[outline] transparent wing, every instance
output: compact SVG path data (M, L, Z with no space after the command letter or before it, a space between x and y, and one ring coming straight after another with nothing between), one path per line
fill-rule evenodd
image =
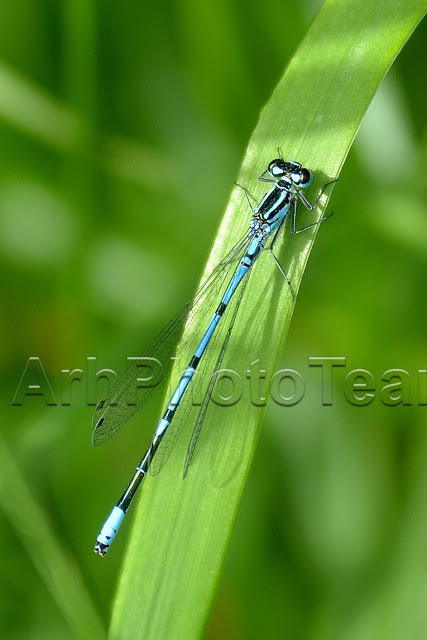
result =
M197 292L193 300L186 303L178 313L155 339L128 368L112 386L109 391L98 403L94 412L92 422L93 427L92 442L95 446L102 444L118 431L156 392L168 378L174 365L179 367L179 355L188 350L188 344L184 338L176 361L172 358L184 328L191 329L191 334L197 333L198 327L202 325L216 298L229 271L229 267L241 257L249 241L246 234L229 252L214 269Z
M187 474L200 433L205 419L215 382L215 378L211 378L208 388L203 400L203 403L198 413L196 421L187 450L183 473L184 479ZM219 371L222 369L224 357L229 343L236 319L249 279L250 271L242 285L235 308L230 321L227 332L220 351L214 370Z
M150 467L150 475L157 475L161 470L168 459L184 426L188 423L195 423L188 450L184 473L185 477L207 411L215 380L211 375L213 371L217 371L221 369L224 356L228 345L238 312L249 278L247 275L241 285L240 291L234 296L227 309L211 340L196 372L178 408L173 421L168 428ZM199 342L201 335L195 332L195 341ZM216 363L212 367L212 362Z

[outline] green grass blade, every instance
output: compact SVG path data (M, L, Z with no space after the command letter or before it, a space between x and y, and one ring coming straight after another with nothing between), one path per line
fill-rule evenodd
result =
M210 409L193 464L184 482L181 477L186 445L185 438L181 438L171 458L159 477L147 480L137 511L135 524L116 598L110 636L115 639L160 638L193 638L201 636L206 626L244 484L254 453L264 408L252 405L247 396L234 407ZM249 145L238 181L251 188L258 200L265 190L256 180L280 145L285 157L302 162L315 171L315 184L307 195L313 202L324 183L338 175L366 110L378 86L395 58L426 11L426 2L417 0L331 0L325 3L261 115ZM269 255L263 255L251 276L244 307L234 329L232 367L243 375L254 359L261 358L261 367L271 374L275 370L292 316L293 302L278 272L271 278ZM207 267L207 273L247 226L249 216L242 193L235 188ZM279 256L294 287L298 289L316 231L294 237L285 234ZM325 197L317 213L321 217L326 202Z
M75 559L56 535L47 515L37 502L25 481L17 464L2 437L0 437L0 464L2 471L0 478L0 508L16 532L40 576L66 621L76 639L84 639L89 637L95 640L105 638L103 626L92 600L89 590L85 584Z

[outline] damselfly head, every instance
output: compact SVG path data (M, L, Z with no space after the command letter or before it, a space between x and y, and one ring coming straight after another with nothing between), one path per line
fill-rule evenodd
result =
M268 171L273 178L280 180L284 179L300 187L307 187L311 185L313 178L311 171L305 168L299 163L292 161L284 161L281 157L270 162L268 167Z

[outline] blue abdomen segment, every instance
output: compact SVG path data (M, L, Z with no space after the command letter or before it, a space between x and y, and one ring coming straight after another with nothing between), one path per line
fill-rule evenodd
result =
M168 405L168 410L174 410L179 403L187 387L195 372L195 368L191 367L187 367L181 378L175 391ZM162 430L164 432L164 426Z
M238 286L247 273L259 254L265 242L263 237L261 238L253 238L249 244L245 255L236 270L199 344L196 349L192 358L188 366L183 374L173 395L168 405L167 409L156 430L155 446L147 460L148 464L143 466L144 472L147 472L153 456L158 447L165 432L169 426L187 388L208 345L222 316Z
M254 258L247 257L250 246L249 244L247 255L245 256L234 274L232 279L226 290L216 311L210 322L206 331L195 352L195 358L201 358L223 314L233 295L241 281L247 273Z

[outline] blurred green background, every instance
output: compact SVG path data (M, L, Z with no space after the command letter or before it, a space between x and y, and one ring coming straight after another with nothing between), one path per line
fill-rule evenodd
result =
M86 357L96 356L98 368L124 369L126 355L137 355L195 289L251 131L265 102L322 3L303 0L284 12L282 1L272 0L266 8L252 0L203 4L189 0L148 3L77 0L3 0L0 5L0 256L2 299L0 354L2 385L0 448L0 576L0 636L9 638L75 638L53 587L44 578L49 551L40 548L31 526L31 505L38 504L52 542L63 546L69 571L80 576L88 598L106 627L126 541L124 530L109 558L101 562L91 551L99 527L151 435L161 398L114 441L95 451L90 444L92 408L86 406L85 382L73 384L71 406L61 406L61 369L86 369ZM426 378L418 397L417 370L427 368L425 299L427 224L425 205L426 95L421 63L425 58L426 26L423 22L405 47L372 103L330 202L335 215L320 231L304 278L282 364L299 371L306 381L306 398L293 409L270 405L221 581L207 637L236 639L262 637L362 639L427 638L427 462L426 399ZM345 375L353 368L368 369L380 384L386 369L406 369L411 377L412 406L385 406L377 395L369 407L353 407L342 392ZM40 356L59 404L48 408L41 397L26 398L22 407L11 403L29 356ZM348 366L335 372L333 406L322 407L320 370L308 367L309 356L344 356ZM55 578L56 562L47 568ZM79 602L70 604L79 616Z

